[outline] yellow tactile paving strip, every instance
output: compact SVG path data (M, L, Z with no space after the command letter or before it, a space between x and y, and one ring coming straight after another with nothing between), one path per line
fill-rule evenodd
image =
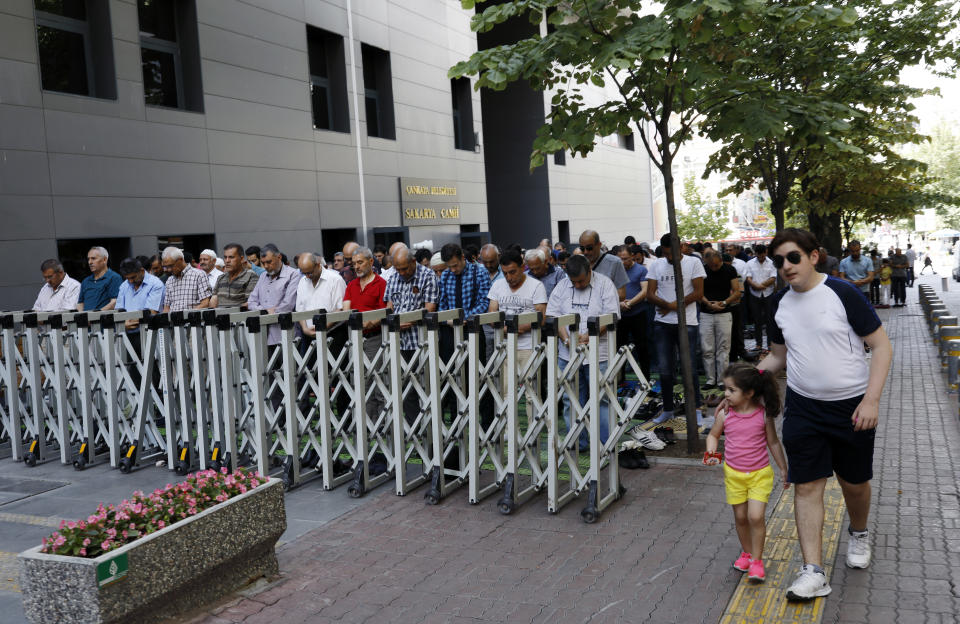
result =
M768 520L764 560L767 580L761 584L751 583L744 574L720 621L723 624L768 624L789 623L818 624L822 620L824 599L816 599L806 602L792 602L786 600L785 593L800 568L800 553L794 518L794 497L791 489L782 493L774 511ZM828 580L832 575L832 566L839 543L845 509L841 491L836 479L830 478L827 483L824 502L825 512L823 537L824 551L824 566Z

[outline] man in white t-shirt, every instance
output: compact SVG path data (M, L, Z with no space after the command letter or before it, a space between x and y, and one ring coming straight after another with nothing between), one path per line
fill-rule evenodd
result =
M508 315L513 315L536 311L546 314L547 297L545 288L541 282L523 272L523 259L517 251L507 250L500 256L500 267L504 278L493 283L488 294L490 312L501 311ZM530 324L523 324L518 327L517 366L521 371L531 356L533 348Z
M774 292L776 281L777 271L773 263L767 256L767 249L765 245L759 244L753 248L756 256L746 264L745 281L752 295L749 299L750 313L754 326L754 335L757 349L762 350L764 329L766 325L770 298ZM769 333L767 339L769 348Z
M914 266L917 256L916 252L908 242L906 251L904 253L908 261L907 274L907 287L913 287L915 278L914 270Z
M673 390L676 378L677 357L679 345L678 320L674 268L669 233L662 236L660 241L663 257L656 260L649 267L647 277L647 300L656 307L654 319L654 346L656 350L664 412L654 420L657 425L673 418L674 403ZM682 303L684 307L691 361L696 366L696 346L699 342L698 324L696 304L703 296L706 270L698 257L681 255L681 262L684 299ZM694 383L698 425L703 421L700 407L702 403L699 384L696 380Z
M769 330L772 351L758 365L758 369L771 372L787 369L782 436L789 467L788 482L795 484L795 514L803 564L799 575L787 591L787 599L808 600L831 593L822 565L822 532L824 517L824 492L827 479L835 474L842 491L850 519L846 565L851 568L865 568L870 564L871 552L867 525L870 506L874 440L879 417L879 402L892 358L892 347L876 313L857 287L846 281L816 272L818 245L814 236L805 230L786 228L775 236L770 247L775 262L789 287L771 297ZM864 342L871 348L871 360L866 360Z

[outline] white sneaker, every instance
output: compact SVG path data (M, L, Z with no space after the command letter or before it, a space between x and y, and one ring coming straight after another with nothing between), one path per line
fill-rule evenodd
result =
M868 567L871 560L871 548L869 540L869 535L867 531L861 532L852 532L849 534L848 549L846 559L846 565L850 568L862 569Z
M639 424L627 431L627 434L645 448L651 450L663 450L667 444L659 439L653 431L644 430Z
M794 582L788 589L786 595L787 599L794 600L808 600L830 594L832 590L827 581L823 571L817 571L817 568L811 564L804 564L799 574Z

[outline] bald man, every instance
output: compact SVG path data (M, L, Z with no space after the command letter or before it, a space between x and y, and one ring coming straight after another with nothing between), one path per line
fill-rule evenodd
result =
M629 280L622 262L616 255L603 252L599 235L596 231L586 230L580 235L579 242L580 249L591 265L591 269L609 278L616 286L620 302L625 299L625 288Z
M500 268L500 253L499 248L495 245L487 243L480 249L480 261L488 271L491 285L496 281L504 277Z
M407 249L407 245L402 242L395 242L389 248L388 253L385 257L389 263L389 267L380 273L381 277L386 281L388 281L392 275L396 273L396 270L393 264L393 257L400 249Z
M345 283L348 284L357 277L352 265L352 257L354 252L359 246L357 242L351 241L344 245L342 252L343 260L343 266L339 272Z

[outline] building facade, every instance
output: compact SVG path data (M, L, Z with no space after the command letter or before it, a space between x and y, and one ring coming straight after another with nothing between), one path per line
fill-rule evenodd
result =
M290 255L309 250L331 255L346 241L428 243L435 249L449 241L534 243L541 238L575 238L584 227L649 236L649 167L644 153L603 145L588 160L571 158L529 174L529 139L543 120L544 94L530 93L522 130L504 140L513 120L508 101L485 101L468 80L449 80L447 69L479 48L460 3L438 0L8 0L0 4L0 224L0 310L30 306L40 285L39 265L45 258L60 257L74 277L83 277L85 251L96 243L111 251L111 266L127 255L152 255L169 243L195 253L236 241L245 246L273 242Z

